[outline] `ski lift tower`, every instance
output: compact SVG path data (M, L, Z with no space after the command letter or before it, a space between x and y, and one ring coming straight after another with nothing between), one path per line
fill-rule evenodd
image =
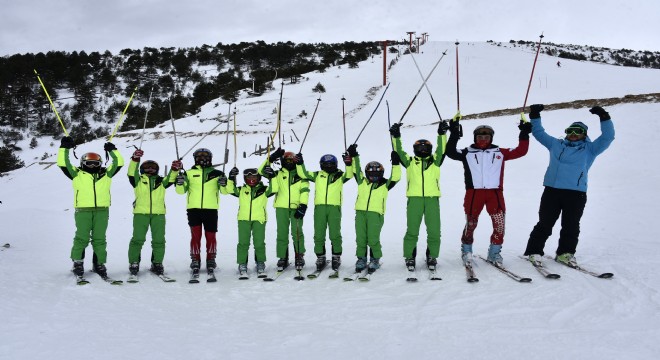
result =
M417 51L416 51L419 55L420 51L420 38L422 37L416 37L417 45Z
M414 33L415 35L415 32L414 31L410 31L406 33L409 35L409 49L412 53L412 47L413 43L412 42L412 37Z

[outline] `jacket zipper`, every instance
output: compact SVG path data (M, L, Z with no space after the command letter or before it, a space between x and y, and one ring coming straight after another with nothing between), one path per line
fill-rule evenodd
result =
M579 177L577 182L577 186L581 185L580 184L580 181L584 174L584 172L581 172L580 176Z

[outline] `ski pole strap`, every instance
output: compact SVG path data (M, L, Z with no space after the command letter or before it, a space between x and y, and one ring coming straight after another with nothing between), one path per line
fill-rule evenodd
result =
M459 110L454 116L452 119L452 121L460 121L462 117L461 113L460 112Z
M528 122L527 118L525 116L524 112L521 112L520 117L521 124L522 123L524 123Z

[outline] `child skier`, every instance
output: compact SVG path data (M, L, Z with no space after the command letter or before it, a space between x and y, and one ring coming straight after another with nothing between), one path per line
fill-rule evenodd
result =
M266 259L265 234L267 215L267 206L268 198L274 194L271 181L268 187L261 182L261 176L255 168L245 169L243 173L245 186L236 187L236 177L240 171L235 167L229 171L229 180L226 191L239 198L238 221L238 230L237 261L239 274L242 278L247 276L247 271L248 253L250 245L250 238L252 237L255 255L256 265L256 270L259 277L265 276L265 263Z
M336 157L329 154L323 155L320 160L321 171L307 172L305 167L302 153L298 153L296 158L298 175L303 179L315 182L314 235L314 251L317 256L316 265L317 271L323 270L326 265L326 252L325 245L326 229L329 233L332 252L332 269L337 272L341 263L342 246L341 221L342 192L344 183L350 180L353 176L352 160L349 155L345 154L343 159L346 166L346 173L338 169Z
M368 266L368 272L372 273L379 268L382 254L380 235L384 220L388 191L392 189L401 178L401 172L400 159L397 152L391 151L392 171L389 179L384 178L384 166L376 161L369 162L365 167L365 177L362 172L360 164L359 155L356 150L357 145L353 144L348 149L348 154L352 157L355 178L358 184L358 193L355 205L356 214L355 221L356 241L357 245L356 250L357 261L355 272L362 272L367 266L367 246L369 247L371 256Z
M80 281L84 273L84 257L85 249L91 240L94 255L93 264L93 270L104 279L108 278L105 264L107 258L106 243L106 232L108 224L111 196L110 191L112 178L123 166L124 160L114 144L107 141L104 145L104 149L112 159L112 163L108 168L102 167L102 159L99 154L91 152L85 153L81 158L80 167L74 167L71 163L69 157L70 150L75 145L73 139L69 136L64 136L61 141L57 163L66 176L71 179L74 191L74 205L75 211L74 216L76 228L71 255L73 263L73 271Z
M150 160L144 161L140 166L140 160L144 153L140 148L133 153L128 169L128 180L134 189L135 199L133 206L133 235L129 244L128 255L130 274L134 276L138 275L141 256L141 251L146 239L147 230L151 229L152 242L151 271L157 275L164 275L163 261L165 252L165 215L166 211L165 202L165 191L175 182L178 171L182 166L181 161L175 160L167 177L158 176L159 166L157 162Z
M275 209L277 228L276 253L278 260L277 265L278 271L282 271L289 265L288 246L289 229L291 229L291 234L295 256L295 270L302 270L305 264L304 256L305 250L303 227L303 219L306 213L309 194L309 181L300 177L296 170L296 158L294 152L285 152L281 149L277 149L259 168L259 173L270 179L270 183L275 183L276 193L273 205ZM267 165L280 159L282 170L274 171Z
M450 136L447 144L446 155L451 159L463 162L466 191L464 198L464 209L466 216L466 222L461 239L462 259L466 265L470 265L472 257L473 234L477 226L480 213L485 206L487 211L491 218L493 227L487 259L497 265L501 265L502 261L501 251L505 229L505 217L506 209L503 194L503 182L505 161L516 159L527 154L529 143L529 136L532 127L530 122L526 122L518 126L520 130L518 146L514 149L502 148L493 144L494 132L492 127L485 125L477 126L474 131L474 143L468 147L458 151L456 147L460 137L459 121L451 121L450 128Z
M177 176L176 181L176 193L181 194L187 193L187 211L188 223L191 230L190 255L192 260L190 267L194 274L199 272L201 257L201 248L202 226L206 239L206 268L211 275L216 267L217 242L216 237L218 221L219 194L228 194L226 187L227 183L227 178L223 172L215 169L212 165L212 152L205 148L199 148L193 154L195 165L185 173Z
M393 138L394 147L401 160L401 164L406 168L407 186L407 228L403 243L403 250L406 265L410 271L414 271L415 266L416 250L421 222L424 218L427 230L426 264L429 270L435 270L440 247L440 216L439 199L441 195L439 182L440 178L440 167L442 163L447 139L445 133L449 126L445 121L441 121L438 128L437 147L434 155L432 151L433 146L428 140L422 139L416 141L413 146L414 152L414 157L409 156L402 148L400 128L401 123L396 123L391 126L390 133Z

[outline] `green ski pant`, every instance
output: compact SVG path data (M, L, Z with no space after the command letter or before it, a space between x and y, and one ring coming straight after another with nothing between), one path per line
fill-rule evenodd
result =
M276 248L276 254L278 258L288 258L288 245L289 229L290 229L294 252L297 254L304 254L305 252L303 225L303 219L298 219L293 216L297 209L276 208L276 221L277 225Z
M109 208L99 208L95 209L86 209L82 210L76 209L74 217L76 228L71 255L71 260L83 260L85 250L91 239L91 243L99 264L105 264L107 258L106 245L106 231L108 226L109 212Z
M141 258L141 251L146 239L147 230L151 229L151 239L152 250L151 263L162 263L164 258L165 250L165 231L166 223L164 214L134 214L133 219L133 235L129 244L128 255L129 263L140 262Z
M357 210L355 220L356 242L357 243L356 252L357 257L367 257L367 246L371 249L372 257L380 259L382 256L382 250L380 240L381 231L384 221L384 216L376 212Z
M252 221L238 220L238 233L237 256L237 264L248 264L248 253L250 246L250 239L252 236L254 247L255 258L257 262L265 262L266 260L265 235L266 223L261 223L257 221Z
M341 218L341 207L333 205L315 205L314 214L314 251L316 255L326 255L325 247L326 229L328 230L332 248L332 255L342 255Z
M407 201L407 229L403 243L404 258L412 258L416 253L416 249L419 233L420 226L423 218L425 223L427 231L427 249L429 257L436 258L439 256L440 244L440 218L439 197L409 197Z

